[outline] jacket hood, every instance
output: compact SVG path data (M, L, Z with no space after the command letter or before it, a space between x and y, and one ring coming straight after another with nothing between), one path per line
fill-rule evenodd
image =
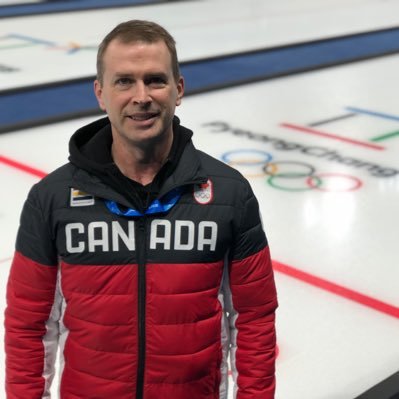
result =
M126 185L126 177L122 175L113 161L111 154L112 138L110 120L106 117L95 121L77 130L72 136L69 143L69 161L81 171L90 176L95 176L101 180L104 184L121 194L126 198L135 203L135 206L140 207L133 197L130 188L130 184ZM193 144L191 140L192 135L192 131L180 125L180 121L175 115L173 122L174 142L172 146L171 153L172 161L169 162L169 171L158 184L157 192L160 196L164 195L175 187L196 183L206 182L207 178L201 166ZM76 174L75 179L82 179L82 173L79 173L79 178ZM87 178L85 178L86 184L87 186ZM153 182L150 186L154 187Z
M104 173L107 168L108 164L99 162L91 156L89 152L87 151L88 143L99 137L100 132L110 129L110 120L106 117L95 121L78 129L72 136L69 142L69 161L76 166L89 172L93 173L97 172ZM108 148L101 149L104 151L110 151L110 146L112 142L112 136Z

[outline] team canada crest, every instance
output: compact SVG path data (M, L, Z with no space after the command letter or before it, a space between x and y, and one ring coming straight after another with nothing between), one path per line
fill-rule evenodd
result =
M208 204L212 201L213 197L213 184L212 182L209 178L208 181L205 183L195 186L193 194L194 198L196 202L202 205L204 205Z

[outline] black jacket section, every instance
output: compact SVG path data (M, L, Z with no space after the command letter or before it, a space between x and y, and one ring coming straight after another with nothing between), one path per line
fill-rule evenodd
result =
M57 251L55 246L54 237L50 228L52 224L51 218L53 213L43 209L39 199L38 185L35 185L31 190L25 203L21 214L20 223L16 243L16 249L19 250L34 261L45 265L54 266L58 263ZM44 248L41 250L37 249Z
M102 119L79 130L71 141L71 162L61 167L46 177L33 188L23 209L24 229L20 231L17 242L17 251L43 264L56 264L59 257L66 262L72 264L100 265L137 263L136 250L133 243L139 233L137 217L118 216L107 209L104 200L111 200L123 207L135 207L136 203L118 184L110 184L102 172L110 166L102 165L76 150L85 147L96 132L100 132L108 122ZM257 252L268 244L261 225L258 203L247 180L237 171L218 160L196 149L190 139L173 159L178 160L160 180L157 195L160 199L177 187L182 188L182 194L177 204L164 214L147 215L143 218L146 225L145 234L146 262L175 263L199 263L221 261L228 253L231 260L240 260ZM71 201L71 188L83 191L93 202L82 206ZM198 196L207 181L211 183L211 194L206 201L201 201ZM93 146L97 154L108 150L103 139ZM212 238L216 240L214 246L210 244Z

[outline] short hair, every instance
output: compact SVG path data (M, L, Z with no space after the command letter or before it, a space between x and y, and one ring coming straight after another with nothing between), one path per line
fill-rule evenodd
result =
M176 42L169 32L161 26L151 21L139 20L130 20L119 24L111 31L107 34L99 46L97 54L97 78L102 85L103 81L104 69L103 57L111 41L116 39L125 44L135 42L154 43L162 40L166 45L171 56L172 68L173 75L177 83L180 76L180 72L179 67L176 48Z

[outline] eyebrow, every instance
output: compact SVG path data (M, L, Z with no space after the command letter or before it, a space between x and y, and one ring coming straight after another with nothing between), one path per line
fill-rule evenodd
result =
M118 77L116 78L123 77L132 77L134 76L130 73L118 73L118 72L114 74L114 77Z
M168 78L168 74L164 72L158 71L160 72L149 72L144 74L144 78L159 77L166 79ZM116 72L114 75L115 78L125 77L134 78L135 76L134 74L130 73Z

